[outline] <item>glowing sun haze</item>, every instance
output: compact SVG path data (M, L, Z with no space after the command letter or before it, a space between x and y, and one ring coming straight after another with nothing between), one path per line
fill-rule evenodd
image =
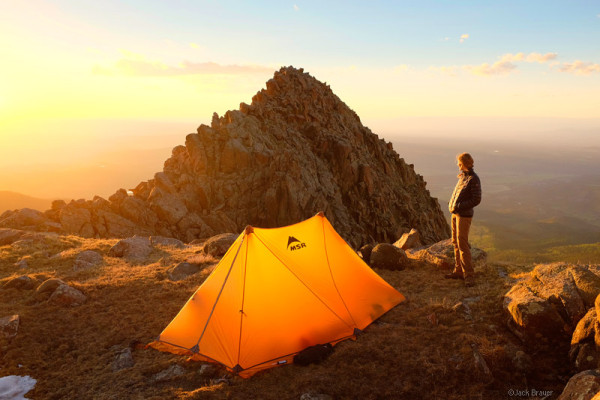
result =
M171 1L29 1L0 2L0 157L0 166L82 161L120 144L150 148L174 147L199 124L209 122L213 112L222 113L248 101L281 66L293 65L328 83L374 132L390 136L407 130L442 130L455 120L468 132L470 119L478 121L518 118L551 126L557 117L585 127L598 127L600 80L600 5L596 2L517 1L487 2L402 1L389 2Z

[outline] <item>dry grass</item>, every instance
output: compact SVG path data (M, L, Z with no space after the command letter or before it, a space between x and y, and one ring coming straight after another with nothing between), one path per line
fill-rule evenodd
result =
M28 397L35 399L221 399L299 399L303 393L325 393L336 399L505 399L509 390L534 386L539 390L561 390L562 384L545 381L540 374L526 378L511 369L511 349L516 348L512 337L505 329L501 309L501 297L509 288L508 282L500 277L495 265L478 270L477 287L465 288L461 282L444 280L440 271L429 265L418 265L403 271L376 271L405 295L408 301L393 309L369 327L357 340L339 343L330 357L321 364L302 367L291 365L260 373L250 379L231 377L226 383L215 380L228 374L220 367L207 377L199 373L201 363L187 361L182 357L142 348L134 342L149 343L160 333L209 273L212 260L202 259L191 249L156 248L144 265L136 265L105 255L116 240L98 240L68 236L47 238L40 242L15 249L10 246L0 247L0 282L25 273L40 280L55 276L82 290L89 298L84 305L71 309L33 301L32 291L0 290L0 317L17 313L22 317L18 335L11 342L0 338L0 375L30 375L39 381ZM206 270L178 283L166 280L166 270L177 263L191 258L193 262L208 263ZM105 254L104 264L91 270L74 271L72 265L77 253L90 249ZM133 343L135 367L113 373L111 366L116 354ZM168 382L155 383L151 376L176 363L184 367L187 374ZM477 345L495 379L491 382L478 371L473 361L472 343ZM31 255L28 271L17 271L13 264L26 255ZM461 301L469 306L470 315L452 310ZM508 269L511 276L519 271Z

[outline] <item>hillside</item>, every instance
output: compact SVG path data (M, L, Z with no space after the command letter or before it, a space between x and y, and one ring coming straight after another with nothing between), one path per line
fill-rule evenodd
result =
M51 200L47 200L33 197L10 191L0 191L0 215L8 210L13 210L23 208L29 208L41 211L45 210L49 208L51 204Z
M18 276L27 276L37 283L29 287L0 288L0 316L19 314L21 322L14 340L0 337L2 375L30 375L39 381L28 397L35 399L92 398L169 399L201 399L247 398L265 399L300 398L304 393L323 394L335 399L361 398L459 399L471 398L504 399L508 390L529 385L558 393L564 385L564 359L547 359L539 353L530 369L518 372L512 365L520 344L505 328L505 317L500 306L502 298L522 270L490 264L477 269L477 287L465 288L461 282L444 280L441 271L432 264L415 263L403 271L375 270L388 282L407 297L408 301L394 308L370 326L354 341L341 342L324 362L304 367L293 365L272 369L248 379L235 378L220 367L209 367L199 362L187 362L185 357L143 348L157 336L212 270L217 260L200 257L201 244L180 249L157 244L146 258L135 262L107 255L117 239L88 239L74 236L36 235L0 247L0 287ZM50 278L59 278L88 297L82 305L69 307L48 301L35 286ZM169 269L186 259L203 263L200 272L178 281L170 280ZM85 250L92 250L103 256L100 265L76 268L78 256ZM133 365L114 371L116 361L126 349L131 349ZM484 358L491 372L487 373L474 361L473 345ZM13 265L25 257L27 269L18 269Z

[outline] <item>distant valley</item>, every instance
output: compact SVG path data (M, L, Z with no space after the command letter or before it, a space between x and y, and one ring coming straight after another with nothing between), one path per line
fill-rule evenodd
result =
M600 242L600 165L597 161L600 157L600 148L592 146L577 147L574 140L572 145L554 145L550 143L500 142L481 140L457 140L453 143L422 138L393 141L395 149L423 175L433 196L437 197L448 218L446 204L456 181L457 171L454 158L459 153L466 150L475 157L475 169L482 181L483 201L476 211L471 238L474 245L486 249L493 260L520 262L547 262L559 260L575 262L600 261L600 247L594 244Z

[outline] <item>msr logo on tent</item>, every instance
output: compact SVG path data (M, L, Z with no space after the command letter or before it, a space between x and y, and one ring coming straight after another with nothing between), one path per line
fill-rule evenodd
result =
M288 240L288 244L287 246L288 250L292 251L307 247L305 243L292 236L289 236Z

